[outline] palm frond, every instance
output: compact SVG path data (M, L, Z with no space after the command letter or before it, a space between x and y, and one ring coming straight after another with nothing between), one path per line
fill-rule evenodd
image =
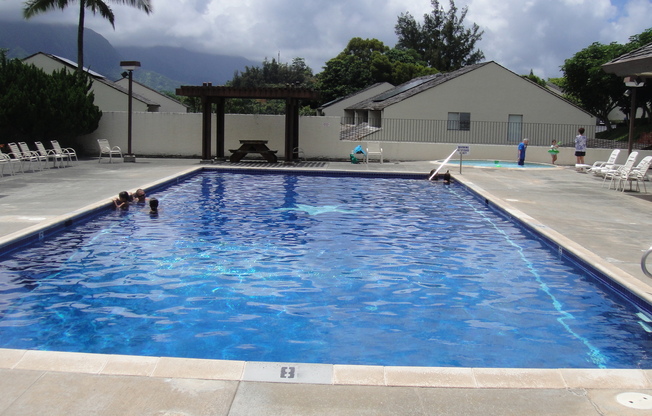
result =
M69 5L70 1L66 0L29 0L31 1L26 1L23 10L23 14L26 19L28 19L36 15L50 10L59 9L63 10Z

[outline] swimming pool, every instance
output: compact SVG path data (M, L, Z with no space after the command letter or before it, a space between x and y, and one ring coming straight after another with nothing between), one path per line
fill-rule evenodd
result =
M419 180L279 175L220 174L205 173L157 193L163 207L159 218L150 218L146 211L113 212L3 258L0 297L0 337L7 347L128 354L271 361L320 362L358 364L487 367L568 367L649 368L644 346L650 342L635 308L604 292L595 280L524 231L482 204L461 188Z

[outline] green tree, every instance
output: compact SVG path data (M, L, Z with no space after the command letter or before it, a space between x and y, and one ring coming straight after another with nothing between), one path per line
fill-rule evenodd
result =
M530 80L536 83L541 86L546 87L547 87L547 84L545 80L537 76L533 73L533 70L531 70L530 74L526 76L527 75L522 75L522 77Z
M424 15L424 24L418 23L409 12L403 13L399 16L395 29L398 39L397 48L404 49L411 49L417 52L426 65L443 72L453 71L467 65L478 63L484 58L483 52L477 49L475 45L481 38L484 33L475 22L470 29L465 28L464 23L469 7L464 7L458 17L458 9L453 0L450 0L450 7L446 13L437 0L431 0L432 12Z
M84 32L85 10L88 9L94 14L99 13L101 17L107 19L115 30L114 13L107 3L123 4L138 8L148 14L152 11L150 0L109 0L105 1L99 0L78 0L79 6L78 41L78 45L77 71L82 72L84 67L83 36ZM23 13L25 18L28 19L38 14L57 9L64 9L74 2L73 0L29 0L24 3Z
M270 60L264 59L262 66L250 67L246 66L243 72L236 71L232 80L228 82L226 86L245 88L291 87L314 88L315 81L311 68L307 66L303 58L294 58L290 64L280 63L274 59ZM263 100L241 99L234 98L226 101L225 108L226 113L245 114L285 114L285 100ZM306 105L299 110L301 115L314 115L314 111L310 109L310 105ZM316 106L318 103L307 103Z
M608 116L610 112L622 104L626 88L621 77L603 71L601 66L626 52L627 48L615 42L607 45L596 42L578 52L571 58L566 60L561 68L564 75L564 81L563 86L564 92L578 102L582 108L595 115L609 127Z
M94 103L94 96L91 91L92 81L85 73L70 73L63 69L49 75L33 65L25 65L19 59L7 60L5 52L0 52L0 136L7 141L58 139L64 144L68 143L77 136L90 133L97 129L102 113Z
M356 37L350 40L344 50L334 58L328 61L318 79L318 87L325 102L340 97L362 89L376 82L388 81L386 73L382 68L384 64L380 56L390 49L377 39L364 39ZM372 64L375 60L377 67L373 71ZM380 77L380 79L374 79L374 73Z
M641 33L629 37L629 43L626 45L627 49L632 50L637 49L650 43L652 43L652 28L648 28Z
M345 96L379 82L388 82L394 85L400 84L418 76L436 73L435 69L426 67L424 62L420 61L417 53L413 50L391 49L376 39L364 39L357 37L351 39L344 50L335 57L327 62L323 70L317 77L317 87L322 97L322 102L328 102L337 98Z
M228 86L237 87L280 87L289 85L309 88L313 86L314 78L311 68L307 66L303 58L294 58L291 64L278 63L274 58L270 61L265 59L261 66L252 67L246 66L243 72L236 71L232 80L227 83Z

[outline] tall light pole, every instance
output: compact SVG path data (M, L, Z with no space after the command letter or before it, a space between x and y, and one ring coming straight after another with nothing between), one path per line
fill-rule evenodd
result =
M133 81L133 72L136 68L140 67L140 61L121 61L120 65L124 70L128 72L129 85L128 88L128 150L124 157L124 162L135 162L135 156L132 152L132 101L133 91L132 87Z
M635 126L635 121L637 112L636 97L636 92L638 87L642 87L645 85L645 81L639 77L631 76L629 77L625 77L624 81L626 86L630 88L631 99L630 110L629 123L628 146L628 154L632 153L633 147L633 137Z

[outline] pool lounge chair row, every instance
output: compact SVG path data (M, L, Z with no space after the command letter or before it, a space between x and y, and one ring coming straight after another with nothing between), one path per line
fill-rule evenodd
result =
M638 152L633 152L629 154L624 164L618 164L616 163L620 150L616 148L611 154L607 161L597 161L587 170L595 175L603 177L603 186L609 181L609 190L613 184L615 190L625 190L625 185L629 182L629 189L632 190L632 183L636 181L636 191L640 191L639 182L642 182L646 193L647 193L645 182L649 168L652 162L652 156L647 156L642 159L635 165L638 156Z
M21 172L25 173L25 165L29 163L29 168L33 171L46 169L48 161L52 160L53 166L59 168L64 166L64 159L67 166L71 166L73 160L78 161L76 151L72 148L62 148L56 139L51 141L52 149L47 149L40 141L34 142L37 150L30 149L26 142L10 143L6 144L11 152L5 153L0 152L0 175L4 177L4 170L5 166L9 166L10 174L13 175L17 172L16 166Z

